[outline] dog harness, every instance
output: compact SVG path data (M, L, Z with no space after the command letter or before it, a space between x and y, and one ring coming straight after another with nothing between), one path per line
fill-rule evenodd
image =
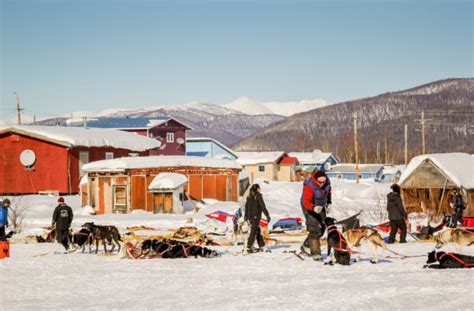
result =
M437 257L437 253L435 253L435 259L439 261L443 258L447 256L448 256L454 259L463 265L463 266L468 267L474 266L474 263L467 263L465 262L454 254L454 253L450 252L452 253L445 253L438 258Z

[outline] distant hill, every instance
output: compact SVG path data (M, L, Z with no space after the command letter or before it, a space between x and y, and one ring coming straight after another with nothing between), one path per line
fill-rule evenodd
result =
M322 100L305 100L297 102L270 102L260 103L244 96L226 105L218 105L196 102L172 105L163 105L154 107L122 109L110 108L98 113L94 112L75 112L59 117L47 118L36 123L46 125L66 125L72 121L81 121L83 117L93 118L124 117L134 118L143 117L170 117L175 118L190 126L193 130L188 132L188 136L195 137L204 136L216 139L227 145L233 145L252 134L273 123L284 119L289 115L302 111L310 110L328 104ZM8 123L14 123L13 119Z
M222 106L195 102L179 105L167 105L155 107L135 109L108 109L99 113L92 113L84 112L72 113L72 117L59 117L47 119L36 123L46 125L62 125L66 126L70 121L81 121L83 116L98 119L112 117L127 117L131 118L148 117L172 117L190 126L193 130L188 132L188 136L195 137L205 136L216 139L227 145L232 145L238 142L264 127L270 124L284 119L285 117L273 114L265 115L249 115Z
M235 145L234 149L241 151L263 150L310 151L317 149L334 152L344 161L354 161L353 124L353 114L357 113L360 158L364 162L386 162L399 163L403 162L404 124L408 124L408 135L409 157L421 153L421 141L420 122L421 112L425 111L426 127L426 148L428 153L455 151L474 153L473 125L474 115L474 78L450 79L433 82L402 91L387 93L372 97L349 101L320 108L291 116L259 131Z
M271 102L260 102L248 97L243 96L228 104L223 106L246 114L256 115L273 114L284 116L290 116L299 113L322 107L329 105L329 103L321 99L305 100L300 101L278 102L273 101Z

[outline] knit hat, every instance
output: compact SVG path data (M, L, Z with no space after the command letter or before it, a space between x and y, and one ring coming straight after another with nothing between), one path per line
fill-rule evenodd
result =
M64 198L63 197L59 197L58 200L58 202L65 202Z
M390 188L396 193L399 194L401 193L401 189L399 185L395 183L393 184L392 184Z
M326 177L327 179L327 175L325 174L326 173L320 170L319 170L317 171L313 174L313 176L316 180L317 179L320 177Z

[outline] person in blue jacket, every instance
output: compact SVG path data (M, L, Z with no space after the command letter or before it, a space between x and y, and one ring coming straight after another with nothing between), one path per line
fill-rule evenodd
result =
M305 181L303 187L303 192L301 198L301 207L306 220L306 224L308 235L302 246L302 251L306 248L310 248L310 254L315 261L322 261L320 239L324 234L326 228L323 222L329 210L329 205L332 203L331 198L331 185L328 176L322 171L316 170L318 171L313 172L312 176Z
M10 200L8 199L4 199L2 203L1 205L0 203L0 241L6 241L6 235L5 230L7 226L8 228L8 209L10 206Z

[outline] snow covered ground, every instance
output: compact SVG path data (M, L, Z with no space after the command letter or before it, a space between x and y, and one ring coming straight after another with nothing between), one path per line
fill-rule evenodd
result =
M51 221L51 215L57 198L45 196L27 196L16 202L28 205L24 231L11 242L11 258L0 261L0 310L61 309L81 310L85 309L106 310L110 309L211 310L245 310L356 309L382 310L397 309L472 310L472 297L474 269L458 270L440 270L422 269L427 257L401 258L386 258L376 265L369 263L367 255L362 255L363 261L349 266L325 266L308 258L303 262L287 251L299 249L299 244L277 245L270 253L258 253L244 256L239 253L240 247L219 246L215 248L223 253L221 257L210 259L139 260L121 259L119 255L111 256L78 253L62 254L62 247L58 244L25 243L25 235L42 234ZM140 225L158 228L166 232L184 225L198 225L206 219L205 214L218 210L233 212L238 203L220 202L209 203L197 213L191 212L181 215L157 215L141 212L125 215L111 215L91 216L82 214L79 196L65 197L75 211L73 226L76 230L86 221L116 225L123 232L130 226ZM342 219L363 209L362 223L378 223L385 219L385 195L388 191L388 185L365 181L358 185L352 182L334 181L333 216ZM263 195L272 216L272 223L285 216L301 216L299 205L301 183L261 183ZM390 249L405 255L423 255L433 249L433 243L411 241L410 243L390 245ZM465 247L465 253L474 255L474 247ZM368 253L368 248L364 246L361 252Z

